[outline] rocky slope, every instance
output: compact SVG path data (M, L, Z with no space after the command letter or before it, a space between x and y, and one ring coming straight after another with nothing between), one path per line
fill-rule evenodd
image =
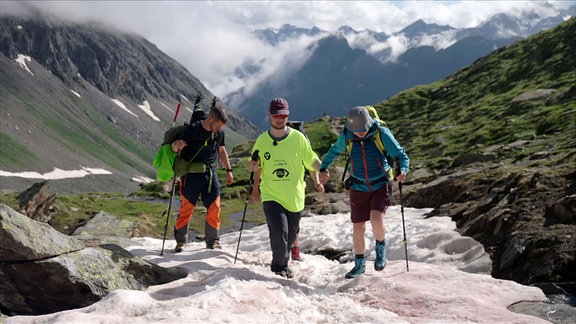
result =
M83 167L109 170L112 176L89 176L79 180L55 181L54 186L61 192L106 190L113 187L120 192L130 192L138 186L129 179L137 177L155 178L155 170L152 166L153 157L162 140L163 132L172 125L177 104L182 103L178 124L189 120L196 96L202 96L201 107L206 110L210 108L214 95L181 65L157 49L155 45L137 35L123 33L95 24L70 24L39 14L34 19L0 15L0 98L2 127L0 133L1 147L0 170L11 172L35 171L45 173L58 169L77 170ZM230 150L234 145L255 137L261 132L250 122L228 109L230 116L226 138ZM2 177L0 189L25 189L35 181L14 177ZM216 104L228 108L217 99Z

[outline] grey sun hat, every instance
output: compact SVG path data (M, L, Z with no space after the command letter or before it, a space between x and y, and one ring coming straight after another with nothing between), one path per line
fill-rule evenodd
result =
M369 114L368 110L363 106L358 106L350 109L348 113L347 121L346 126L347 129L353 132L363 132L368 130L372 125L374 121L372 117Z

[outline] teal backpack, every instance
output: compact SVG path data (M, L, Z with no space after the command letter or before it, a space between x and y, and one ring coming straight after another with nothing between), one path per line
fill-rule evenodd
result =
M389 179L394 179L394 160L387 152L383 142L381 138L381 133L379 130L374 136L370 138L354 140L350 139L346 139L346 166L342 177L342 181L345 181L346 172L348 168L349 162L349 155L352 148L352 141L366 141L373 140L380 151L383 154L391 168L388 173ZM371 117L381 126L388 127L384 121L380 119L378 114L376 110L373 106L364 106L368 111ZM343 131L345 135L348 131L345 127Z

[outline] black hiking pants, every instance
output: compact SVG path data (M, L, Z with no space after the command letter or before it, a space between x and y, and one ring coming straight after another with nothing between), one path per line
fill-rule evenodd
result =
M266 217L267 224L269 231L269 236L272 255L271 270L274 272L279 272L287 269L290 256L290 250L291 246L294 242L299 231L299 225L301 217L301 212L291 212L287 210L280 204L274 201L263 201L263 210Z

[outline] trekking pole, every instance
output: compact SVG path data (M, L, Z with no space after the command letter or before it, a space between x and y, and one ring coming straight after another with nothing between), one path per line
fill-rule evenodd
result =
M246 214L248 202L251 195L253 180L254 176L254 172L250 172L250 176L248 193L246 199L245 207L244 208L240 231L239 233L239 237L237 245L237 248L234 261L234 265L236 263L242 232ZM252 155L251 160L253 161L257 161L258 159L258 150L256 150Z
M177 107L173 121L172 127L174 127L179 113L181 107L181 103L179 102L177 106Z
M406 265L407 272L409 272L408 254L407 247L407 242L405 226L404 211L403 201L402 194L402 182L398 182L399 189L400 195L401 213L402 217L403 233L403 239L405 247L405 251Z
M401 214L402 218L403 234L403 240L405 247L405 251L406 267L408 273L409 271L408 255L407 246L407 242L405 226L404 211L403 201L402 190L402 182L398 180L398 185L400 194L400 198ZM400 164L399 159L397 159L396 164L396 176L395 178L401 173L400 168Z
M350 158L347 154L346 159L346 163L342 176L342 181L345 181L345 176L349 165L350 159Z
M196 120L196 115L197 113L200 109L200 105L201 101L203 98L201 94L199 93L198 93L195 99L195 104L194 102L193 111L190 120L189 124Z
M166 216L166 220L163 239L162 246L160 254L162 257L166 238L168 225L170 216L170 212L173 198L175 190L175 186L176 178L174 175L173 179L172 188L169 203L168 208L164 210L164 211L162 215L163 218L165 214ZM177 107L173 121L172 127L174 127L181 107L181 103L179 102L177 106ZM173 164L172 168L173 166L174 168L174 162Z
M166 221L164 230L164 234L161 251L160 254L162 257L164 248L166 238L168 225L170 217L172 202L174 196L176 184L176 177L174 176L173 178L171 194L170 196L168 208L164 211L163 215L166 214Z

